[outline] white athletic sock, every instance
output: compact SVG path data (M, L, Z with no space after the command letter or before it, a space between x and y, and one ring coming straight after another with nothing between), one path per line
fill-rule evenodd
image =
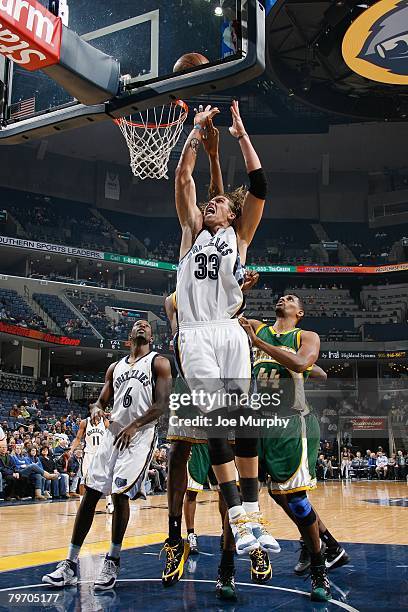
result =
M111 495L107 495L106 498L106 505L111 504L112 504L112 499Z
M258 502L246 502L244 500L243 504L243 507L246 513L255 513L260 511L259 504Z
M245 513L243 506L239 505L240 506L235 506L231 507L228 511L229 517L230 520L234 520Z
M121 550L122 544L117 544L111 543L109 551L108 556L111 557L115 559L119 559Z
M69 546L68 552L67 559L75 563L77 563L81 548L82 547L71 544Z

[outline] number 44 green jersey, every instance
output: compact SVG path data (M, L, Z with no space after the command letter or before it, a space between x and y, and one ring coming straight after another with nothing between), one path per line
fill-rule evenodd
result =
M305 396L304 384L310 373L312 366L302 373L292 371L280 364L269 355L258 348L254 347L254 375L257 381L258 393L271 392L280 394L280 404L277 413L293 414L293 410L299 411L305 414L309 412ZM270 326L262 323L256 331L256 335L267 344L274 346L295 354L300 348L302 330L298 328L278 333Z

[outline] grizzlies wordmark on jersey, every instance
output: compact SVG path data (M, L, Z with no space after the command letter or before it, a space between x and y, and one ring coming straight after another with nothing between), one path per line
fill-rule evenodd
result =
M98 424L92 424L89 416L87 419L84 441L85 439L84 453L94 454L97 450L101 442L101 440L106 430L103 418Z
M124 427L128 425L136 419L146 413L153 403L154 399L155 378L153 374L153 363L158 353L151 350L147 355L141 357L134 363L130 364L128 356L119 361L115 367L113 373L114 404L110 419ZM152 422L151 426L155 426Z
M188 252L179 262L177 277L177 307L179 324L210 321L214 322L233 318L242 310L244 301L241 287L245 273L239 257L237 238L234 228L230 226L219 230L216 234L212 235L209 230L203 229L197 236L194 243Z

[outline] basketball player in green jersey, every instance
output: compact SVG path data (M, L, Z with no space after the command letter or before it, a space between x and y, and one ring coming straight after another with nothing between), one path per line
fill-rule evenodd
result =
M259 445L260 463L270 476L269 493L296 524L310 553L312 590L311 599L315 601L327 601L332 597L324 557L321 551L319 519L307 496L307 491L316 487L315 466L320 438L320 431L317 419L310 411L305 398L304 384L319 356L320 340L316 333L299 329L298 324L304 314L304 305L297 295L285 295L279 299L276 305L276 322L270 326L254 320L248 321L242 316L239 321L251 340L254 351L254 373L258 381L258 391L280 391L280 404L275 411L282 422L271 431L263 431Z

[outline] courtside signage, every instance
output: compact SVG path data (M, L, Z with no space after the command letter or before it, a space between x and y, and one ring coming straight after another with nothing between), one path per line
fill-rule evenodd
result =
M400 85L408 85L408 0L380 0L357 18L349 28L343 40L342 49L343 58L352 71L364 77L379 82Z
M41 69L58 63L60 58L62 30L62 22L60 18L55 16L35 0L0 0L0 53L9 59L31 71Z

